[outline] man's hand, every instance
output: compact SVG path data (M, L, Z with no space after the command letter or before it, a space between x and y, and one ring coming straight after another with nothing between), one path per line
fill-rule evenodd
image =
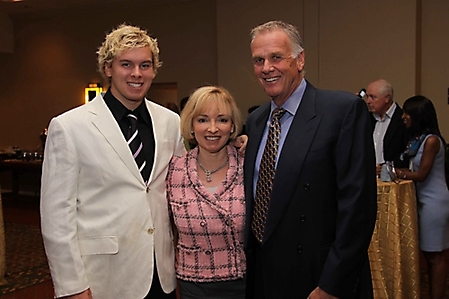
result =
M60 297L60 299L93 299L92 294L90 289L88 289L82 292L77 294L64 297Z
M313 290L307 299L338 299L338 298L331 295L327 293L323 290L320 288L318 287L314 290Z
M237 148L239 148L239 152L243 154L245 153L246 148L248 140L248 136L246 135L240 135L234 140L229 143Z
M380 177L381 169L382 169L382 165L380 164L376 164L376 173L377 177Z

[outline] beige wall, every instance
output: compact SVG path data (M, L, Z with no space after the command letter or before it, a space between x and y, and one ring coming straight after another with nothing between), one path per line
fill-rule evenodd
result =
M320 53L319 64L319 72L320 86L324 88L341 89L358 92L361 87L366 86L372 79L384 78L392 83L396 92L395 96L397 101L401 102L405 95L414 90L415 68L415 18L416 14L414 1L390 0L366 1L329 1L321 1L320 12L319 49Z
M445 0L423 1L422 10L422 64L421 87L420 93L430 98L436 106L440 129L447 142L449 142L449 37L449 1Z
M235 97L244 115L249 107L269 100L264 94L253 75L249 49L249 31L254 26L271 19L282 19L298 26L304 39L306 54L306 78L317 87L355 92L372 80L382 77L392 82L395 88L395 99L401 104L407 97L419 92L431 98L437 107L442 134L449 140L449 128L447 96L449 84L449 42L447 38L449 34L449 0L423 0L405 1L401 0L357 1L331 0L280 0L275 2L266 0L193 0L174 2L164 5L143 5L131 7L112 7L94 12L72 11L43 19L37 16L11 17L14 23L15 46L14 53L0 53L0 147L11 145L32 149L39 143L38 135L53 116L83 103L83 88L90 82L100 82L101 78L96 71L96 50L103 40L104 34L119 23L126 21L145 27L158 39L164 64L155 80L158 83L175 83L178 89L177 94L178 100L187 95L197 86L210 83L226 86Z

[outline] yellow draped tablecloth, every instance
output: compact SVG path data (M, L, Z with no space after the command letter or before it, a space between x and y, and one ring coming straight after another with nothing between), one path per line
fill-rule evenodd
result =
M397 183L393 182L382 182L378 179L377 190L378 211L376 223L371 243L369 249L369 255L375 299L419 299L420 291L419 252L418 233L418 221L417 216L415 186L413 182L408 180Z

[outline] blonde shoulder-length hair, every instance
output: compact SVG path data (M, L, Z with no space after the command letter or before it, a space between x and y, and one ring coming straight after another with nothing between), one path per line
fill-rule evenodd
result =
M193 119L202 113L206 108L212 105L224 104L229 109L233 126L233 130L230 136L230 139L235 139L240 134L242 127L242 118L241 113L233 97L225 88L216 86L204 86L195 90L190 96L185 106L180 115L181 121L180 123L182 136L188 141L195 144L197 143L192 130Z

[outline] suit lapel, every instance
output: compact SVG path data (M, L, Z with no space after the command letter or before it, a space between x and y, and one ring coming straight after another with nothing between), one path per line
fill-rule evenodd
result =
M275 229L290 201L297 184L303 163L310 148L322 117L316 115L315 104L315 97L316 91L314 87L308 83L302 100L293 120L282 149L280 155L273 185L272 194L269 206L267 219L264 232L263 243L266 241Z
M257 155L259 147L266 124L268 120L269 115L270 111L270 103L261 108L261 113L257 116L254 129L250 132L251 138L249 138L245 155L246 175L250 178L254 178L254 169ZM253 198L254 189L253 188L253 180L247 180L247 189L251 195L251 198Z
M254 169L258 150L270 111L270 103L267 103L254 112L253 111L255 119L254 123L248 123L249 127L248 135L249 137L247 147L245 153L244 171L245 181L246 210L246 218L247 220L245 226L245 235L248 237L251 231L251 221L253 212L254 194L253 182L254 174ZM248 246L248 239L245 237L245 247ZM259 116L255 114L259 112Z
M156 113L150 101L145 100L146 105L147 109L149 112L152 124L152 128L153 132L155 148L154 149L154 153L153 166L151 170L148 182L148 186L153 181L154 177L155 170L157 169L159 160L155 157L160 157L160 152L161 148L159 145L158 140L164 140L164 138L163 134L164 134L163 130L157 129L157 125L158 123L162 123L162 121L158 121L158 120L161 116L160 114Z
M392 139L395 134L394 134L398 128L398 127L402 125L402 118L401 120L402 113L399 108L397 105L389 125L386 130L383 142L384 142L384 148L385 150L385 145L391 144L390 143Z
M144 183L141 175L139 171L125 139L117 122L99 94L90 104L89 112L95 116L92 121L93 125L97 128L114 150L136 178L143 183Z

